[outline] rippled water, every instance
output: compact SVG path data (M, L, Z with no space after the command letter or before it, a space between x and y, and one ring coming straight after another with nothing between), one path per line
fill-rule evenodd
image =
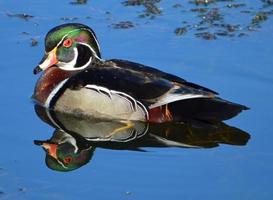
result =
M272 1L211 1L207 6L197 1L149 1L144 5L142 0L139 5L132 5L132 1L89 1L85 4L72 4L68 1L8 1L0 0L1 42L1 112L1 128L0 199L74 199L78 198L109 199L201 199L272 199L273 193L271 188L273 177L273 148L270 141L273 137L270 126L273 120L273 111L272 44ZM48 30L57 25L66 22L80 22L91 26L97 34L102 47L102 55L105 59L114 58L126 59L156 67L217 91L226 99L246 105L252 109L225 123L239 128L250 134L251 138L246 146L227 145L223 144L216 148L197 149L172 147L166 148L145 147L143 151L115 150L104 148L96 148L92 160L87 164L77 170L67 173L57 172L49 169L45 164L45 152L33 143L34 140L47 140L52 136L53 128L44 123L36 116L30 99L37 78L31 73L43 54L43 39Z

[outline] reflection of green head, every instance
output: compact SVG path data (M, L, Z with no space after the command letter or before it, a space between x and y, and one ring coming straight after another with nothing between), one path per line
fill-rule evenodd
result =
M76 138L60 129L56 129L51 139L45 141L35 140L34 143L35 144L42 147L46 152L46 156L45 161L47 166L51 169L58 171L64 171L62 172L71 171L77 169L82 166L88 163L91 159L93 155L95 148L87 141L83 139Z
M71 171L77 169L86 164L90 161L93 155L95 148L93 147L87 148L89 149L82 150L76 153L74 152L74 148L64 148L64 144L62 144L60 148L57 149L57 159L47 154L45 160L47 167L53 170L65 172Z

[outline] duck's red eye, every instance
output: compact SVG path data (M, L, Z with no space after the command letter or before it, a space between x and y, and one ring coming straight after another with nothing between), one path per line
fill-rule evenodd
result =
M68 157L64 158L63 162L66 164L68 164L73 160L71 156L66 156Z
M67 48L71 47L71 46L73 42L71 38L69 38L65 40L64 39L63 46Z

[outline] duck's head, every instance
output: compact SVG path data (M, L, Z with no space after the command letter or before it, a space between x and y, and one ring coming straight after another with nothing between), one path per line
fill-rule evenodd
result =
M56 27L50 30L47 34L45 40L45 54L38 66L34 70L34 75L52 66L57 66L63 70L70 71L74 71L81 70L87 67L93 60L101 58L99 45L95 34L91 28L85 25L76 23L68 23Z

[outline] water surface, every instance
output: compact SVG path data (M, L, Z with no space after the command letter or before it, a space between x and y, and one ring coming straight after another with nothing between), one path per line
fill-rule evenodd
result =
M271 140L273 138L270 127L273 120L273 101L272 55L273 29L271 15L271 1L215 1L207 5L176 1L150 1L151 5L132 6L120 1L89 1L85 4L72 4L68 1L8 1L0 0L1 42L1 113L2 129L0 173L0 199L84 199L88 198L101 199L228 199L272 199L273 159ZM37 78L31 73L43 54L43 39L48 30L55 26L66 22L80 22L91 26L95 31L101 44L103 58L123 58L156 67L217 91L226 99L246 105L252 109L225 123L239 128L251 134L251 138L246 146L221 145L216 148L156 148L148 147L141 151L115 150L97 148L91 161L79 169L68 173L62 173L51 170L45 165L45 151L33 144L33 140L46 140L52 136L53 128L39 120L35 113L30 99ZM214 9L211 21L202 23L206 30L198 30L198 25L203 16L191 10L198 8ZM227 6L234 3L246 5L235 8ZM196 37L203 32L210 33L209 37ZM261 12L265 13L266 17L254 17ZM227 28L227 24L240 25L232 28ZM227 35L218 33L228 30ZM220 27L214 24L226 24ZM152 11L146 10L152 6Z

